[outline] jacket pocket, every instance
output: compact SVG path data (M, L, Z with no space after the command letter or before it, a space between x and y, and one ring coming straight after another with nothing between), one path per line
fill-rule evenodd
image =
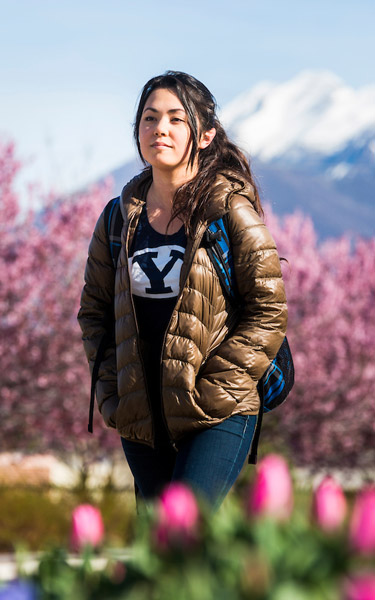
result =
M108 398L102 403L101 408L101 413L104 421L107 427L116 428L116 416L119 400L117 396L113 396Z

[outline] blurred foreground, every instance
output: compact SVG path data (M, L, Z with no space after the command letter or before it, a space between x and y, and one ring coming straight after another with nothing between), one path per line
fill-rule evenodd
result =
M98 508L86 503L75 507L66 529L67 541L62 547L45 552L38 556L31 570L20 559L17 579L0 587L0 599L35 600L97 600L125 599L130 600L312 600L373 600L375 596L375 487L368 485L352 497L348 497L332 477L324 478L312 493L297 495L287 464L281 456L270 454L258 464L253 480L226 499L222 507L213 516L201 498L199 502L189 488L179 482L169 486L151 507L141 507L131 552L123 557L107 549L109 540L105 516ZM78 553L75 557L67 552L69 547Z

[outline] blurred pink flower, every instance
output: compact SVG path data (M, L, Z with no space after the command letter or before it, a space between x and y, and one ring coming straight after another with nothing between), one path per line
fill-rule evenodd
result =
M343 600L375 600L375 573L368 573L366 574L358 575L354 576L346 582L344 589L344 595Z
M119 561L115 561L117 562L113 565L112 570L110 577L112 581L116 584L121 584L125 579L127 574L127 570L126 566L123 562Z
M103 540L104 534L104 526L101 513L98 509L88 504L83 504L75 508L72 515L71 544L74 549L78 551L88 545L94 547L99 546Z
M375 487L371 486L361 491L357 497L354 506L350 524L350 540L353 548L362 554L375 554Z
M343 522L345 518L347 510L347 504L345 496L341 488L332 477L325 477L315 491L313 501L313 516L318 525L325 531L331 531L337 529Z
M292 482L288 466L285 460L280 456L274 454L270 454L263 459L259 464L254 482L250 490L248 501L248 510L249 514L262 515L268 515L281 520L286 519L290 516L293 506L293 489Z
M193 492L185 485L181 483L173 483L166 488L160 497L157 508L157 524L155 534L156 542L160 549L164 549L173 546L187 546L196 540L199 515L199 509Z

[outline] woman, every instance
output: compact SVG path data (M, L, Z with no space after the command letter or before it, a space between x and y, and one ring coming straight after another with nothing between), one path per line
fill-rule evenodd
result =
M123 188L119 204L124 222L121 235L121 248L116 268L112 262L103 213L98 220L90 246L79 316L87 356L92 368L102 336L107 330L113 333L100 366L96 392L100 411L107 425L116 428L121 437L123 449L141 495L146 500L155 497L167 482L184 481L213 506L218 506L235 481L249 453L259 408L257 383L275 356L285 335L287 311L279 260L275 244L261 218L262 208L248 163L239 149L229 141L216 115L214 98L205 86L193 77L181 72L169 71L146 82L141 95L134 127L134 135L140 156L147 168ZM241 299L240 315L225 297L215 270L204 246L204 235L208 224L226 214L238 294Z

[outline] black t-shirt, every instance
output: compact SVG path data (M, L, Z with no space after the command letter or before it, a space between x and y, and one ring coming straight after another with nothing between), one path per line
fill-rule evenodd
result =
M160 384L161 349L165 333L179 293L179 279L186 246L186 238L184 227L174 234L167 235L157 232L148 222L146 203L142 210L137 228L130 248L128 265L133 297L141 344L140 348L142 356L155 432L155 442L157 446L170 445L169 436L163 415Z
M186 236L183 225L177 233L170 235L160 234L151 226L148 220L146 205L144 205L129 253L129 271L140 337L143 341L150 342L154 346L160 347L179 293L179 284L180 272L186 246Z

